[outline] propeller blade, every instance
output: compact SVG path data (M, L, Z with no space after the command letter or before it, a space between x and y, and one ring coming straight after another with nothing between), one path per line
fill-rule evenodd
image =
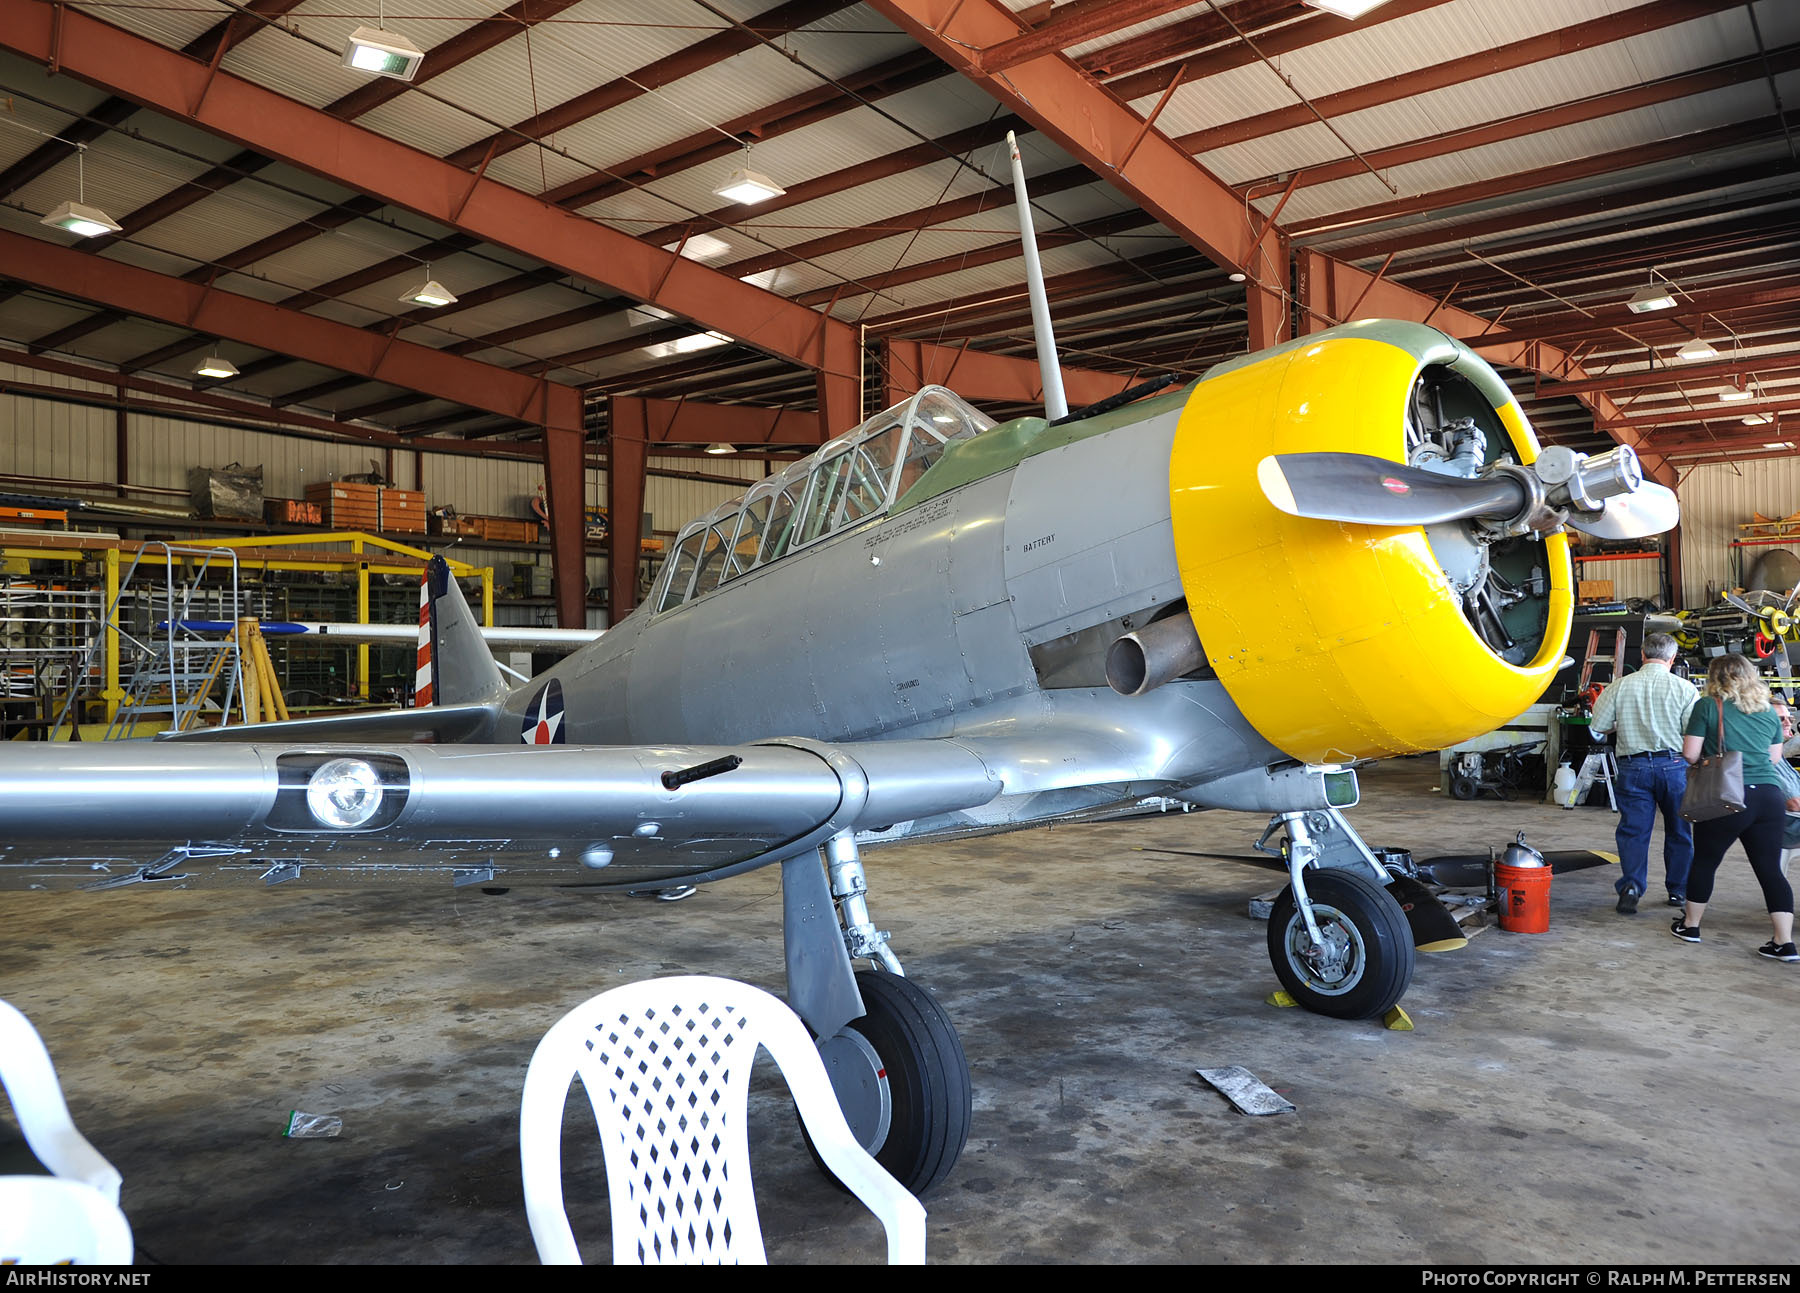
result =
M1258 482L1270 504L1291 515L1313 519L1391 526L1424 525L1481 517L1503 520L1517 514L1526 503L1524 487L1502 476L1467 479L1428 472L1375 456L1332 452L1269 455L1258 464Z
M1596 514L1572 511L1567 522L1570 527L1602 539L1626 539L1646 537L1672 529L1679 522L1679 504L1674 491L1646 480L1632 493L1608 498L1602 511Z

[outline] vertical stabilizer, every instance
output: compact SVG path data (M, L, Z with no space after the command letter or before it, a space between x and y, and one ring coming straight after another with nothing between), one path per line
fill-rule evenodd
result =
M476 618L442 557L433 557L422 579L417 667L414 706L452 706L496 701L506 695L507 685L484 640Z

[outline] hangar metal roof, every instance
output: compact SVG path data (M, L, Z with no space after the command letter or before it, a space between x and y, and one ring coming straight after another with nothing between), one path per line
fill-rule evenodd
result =
M1673 461L1788 453L1800 408L1800 116L1800 6L1773 0L1392 0L1353 23L1292 0L868 0L377 0L0 0L0 357L55 361L189 388L195 360L221 344L242 373L217 389L320 430L373 427L408 444L533 438L529 414L474 406L419 377L436 357L583 389L603 438L605 393L805 408L816 402L817 336L851 336L875 364L888 337L1028 357L1031 348L1003 135L1019 131L1065 363L1109 371L1199 371L1248 345L1248 291L1259 283L1295 309L1287 273L1218 261L1264 228L1416 294L1458 327L1534 346L1516 381L1547 438L1588 445L1619 437ZM339 64L350 30L378 24L426 51L415 81L371 78ZM120 235L74 242L39 219L78 194L124 225ZM255 336L200 330L217 302L238 298L279 307ZM787 189L773 201L734 205L713 192L744 161ZM1672 285L1675 309L1629 315L1622 302L1653 279ZM430 276L460 298L437 310L401 304L401 291ZM92 260L151 273L129 297ZM1142 201L1158 181L1213 202ZM1111 112L1138 135L1127 147L1094 124ZM295 315L337 325L302 345ZM1674 352L1698 338L1718 355L1684 362ZM178 307L180 282L204 289Z

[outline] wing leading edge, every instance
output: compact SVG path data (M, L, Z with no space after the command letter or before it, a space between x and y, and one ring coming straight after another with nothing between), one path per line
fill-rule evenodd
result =
M372 880L490 868L508 880L626 887L721 878L812 849L840 831L878 828L986 803L1002 788L979 757L946 741L903 741L834 746L795 739L730 747L317 744L196 742L28 745L0 749L0 887L88 887L236 872L280 878Z

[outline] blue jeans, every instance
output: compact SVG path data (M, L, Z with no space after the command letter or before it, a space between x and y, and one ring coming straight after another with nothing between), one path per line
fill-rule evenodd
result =
M1630 885L1642 895L1647 889L1649 846L1659 809L1663 819L1665 879L1669 893L1685 894L1694 852L1692 828L1678 813L1685 789L1688 765L1680 755L1660 754L1619 759L1615 792L1620 814L1615 837L1621 865L1621 876L1614 888L1621 893Z

